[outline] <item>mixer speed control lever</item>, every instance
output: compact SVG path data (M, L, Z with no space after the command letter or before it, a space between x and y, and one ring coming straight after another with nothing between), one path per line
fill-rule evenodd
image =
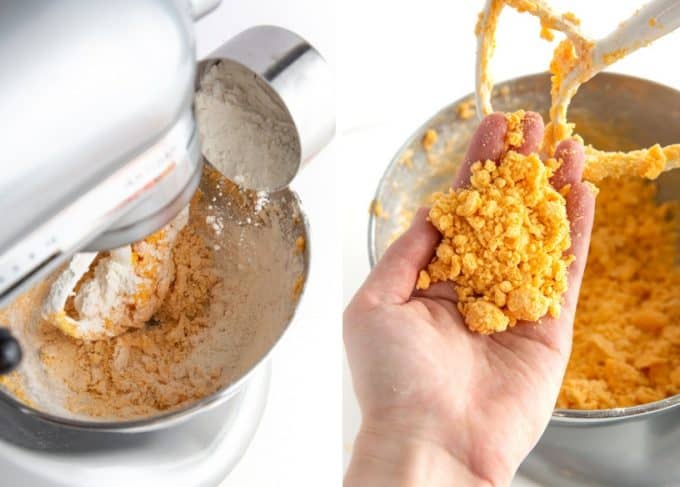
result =
M7 328L0 327L0 374L4 375L15 369L20 363L22 356L21 348L17 340L11 334Z

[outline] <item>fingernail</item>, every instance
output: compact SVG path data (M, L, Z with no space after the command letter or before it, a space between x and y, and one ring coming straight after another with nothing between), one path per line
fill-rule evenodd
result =
M583 181L583 185L589 190L593 197L597 197L599 193L599 188L592 183L588 181Z

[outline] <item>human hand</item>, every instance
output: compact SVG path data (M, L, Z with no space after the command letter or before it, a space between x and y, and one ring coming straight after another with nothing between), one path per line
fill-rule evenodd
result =
M437 283L425 292L413 293L419 271L430 262L441 236L426 219L427 211L419 210L410 229L388 249L344 312L344 338L355 389L363 416L351 463L345 479L347 485L507 485L521 462L538 440L550 418L557 397L570 352L575 311L590 239L595 199L593 192L580 180L584 162L583 146L571 140L559 144L555 155L564 162L551 181L556 188L571 184L567 199L567 211L571 224L572 254L576 257L569 269L569 284L559 319L543 318L540 325L522 322L508 331L488 336L469 332L457 308L451 283ZM507 126L504 115L496 113L484 118L473 137L464 162L455 179L454 188L468 183L472 161L501 158ZM543 121L538 114L529 112L524 121L524 144L516 150L525 154L537 151L543 136Z

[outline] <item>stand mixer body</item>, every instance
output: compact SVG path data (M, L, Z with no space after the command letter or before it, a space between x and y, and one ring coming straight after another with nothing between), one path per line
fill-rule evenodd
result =
M191 199L201 179L202 162L192 104L197 69L193 21L214 8L220 0L122 0L115 2L21 2L5 2L0 20L0 59L11 68L0 73L0 107L7 116L0 124L5 148L0 167L0 212L4 217L0 239L0 307L9 304L13 298L78 251L110 249L139 240L168 223ZM214 485L220 481L243 454L261 418L269 388L270 366L267 361L226 401L182 425L134 435L72 429L35 420L18 408L0 401L0 460L8 482L17 485L114 485L162 480L167 485ZM51 45L38 42L50 37ZM120 468L121 463L137 468Z
M0 235L0 308L9 305L15 297L77 252L111 249L140 240L169 223L189 202L204 176L192 100L203 72L219 62L234 72L244 70L257 80L258 95L279 99L295 128L298 153L295 170L325 146L334 135L334 101L331 75L322 56L297 34L275 26L257 26L240 33L198 64L195 58L193 20L213 9L220 0L122 0L115 2L80 2L73 0L37 6L10 0L0 16L0 59L14 69L0 73L0 108L15 117L0 122L5 149L0 170L0 210L5 217ZM287 291L274 295L292 309L277 323L267 323L266 344L258 342L243 352L250 364L240 377L209 395L182 408L135 420L76 420L31 407L0 388L0 464L9 481L18 485L135 485L145 479L167 485L216 485L244 453L261 417L269 387L270 353L292 321L302 294L292 301ZM296 194L287 188L271 194L268 204L282 205L281 235L269 244L287 249L297 245L297 238L309 243L307 221ZM308 244L286 269L302 293L309 267ZM265 269L261 278L249 284L272 286ZM0 322L0 365L2 355L4 323ZM46 49L44 39L54 39Z
M4 218L0 241L0 306L6 305L12 298L81 249L98 250L114 248L141 239L169 222L189 201L198 184L202 166L192 106L196 67L193 20L217 5L218 1L123 0L116 2L88 2L70 1L45 4L15 0L4 4L0 24L4 42L0 45L0 57L7 68L0 75L2 113L13 115L2 122L4 152L0 177L0 213Z

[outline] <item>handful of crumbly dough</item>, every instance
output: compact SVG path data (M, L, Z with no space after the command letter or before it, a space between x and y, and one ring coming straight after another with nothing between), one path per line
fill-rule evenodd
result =
M559 163L553 159L543 162L536 153L525 156L510 150L498 161L477 161L471 167L470 187L434 194L434 202L428 218L443 236L432 262L419 274L416 289L426 289L434 282L453 281L458 298L458 307L470 329L483 334L499 332L513 326L520 320L537 321L546 315L559 317L562 295L567 290L567 269L574 257L565 255L571 244L565 197L551 186L549 180Z

